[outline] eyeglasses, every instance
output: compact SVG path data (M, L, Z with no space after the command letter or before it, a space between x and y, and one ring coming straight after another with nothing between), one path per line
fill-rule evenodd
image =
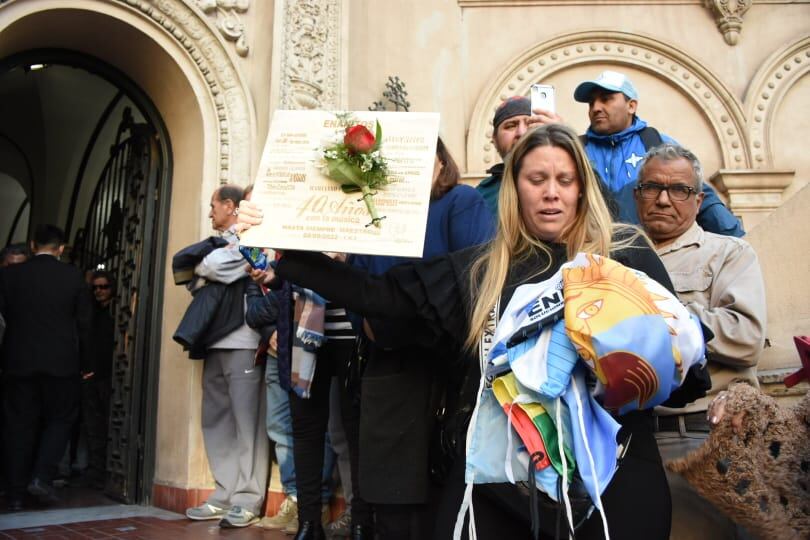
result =
M640 183L635 189L639 192L642 198L652 200L658 199L662 191L666 191L670 199L674 201L686 201L692 194L698 192L694 187L682 184L667 185L655 183Z
M99 289L104 290L110 289L111 285L109 284L97 284L99 285L94 284L93 286L92 284L92 289L95 290Z

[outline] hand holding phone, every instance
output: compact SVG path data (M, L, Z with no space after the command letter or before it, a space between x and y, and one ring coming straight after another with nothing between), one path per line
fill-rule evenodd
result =
M268 259L261 248L244 246L240 245L238 249L251 267L258 270L265 270L268 265Z
M553 86L541 84L533 84L531 87L531 106L532 112L539 109L551 112L556 114L555 97L555 90Z

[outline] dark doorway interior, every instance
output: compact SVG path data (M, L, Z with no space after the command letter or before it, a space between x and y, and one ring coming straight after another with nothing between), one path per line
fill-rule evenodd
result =
M0 60L0 202L0 247L9 243L26 241L36 224L51 223L64 229L70 241L63 258L86 271L104 269L113 275L117 283L111 309L115 345L110 376L111 394L103 494L126 503L148 503L153 479L162 282L167 232L171 166L171 154L166 128L151 101L133 82L115 68L86 55L64 50L34 50ZM71 492L93 504L99 502L100 494L73 488L62 490L67 499ZM63 501L64 506L76 506L76 499Z

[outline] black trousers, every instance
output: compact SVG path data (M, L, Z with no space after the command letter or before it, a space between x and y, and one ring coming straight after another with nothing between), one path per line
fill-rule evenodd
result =
M110 411L111 377L102 377L98 378L95 376L81 383L81 404L82 408L81 419L86 436L88 451L88 475L94 480L103 481L106 475L106 462L108 427Z
M394 350L380 350L373 347L362 377L360 440L360 487L365 499L373 504L375 511L376 532L385 540L421 540L429 537L432 526L433 509L429 505L431 494L437 489L431 483L429 475L429 445L434 422L432 402L434 388L438 392L436 366L432 351L411 347Z
M299 521L319 521L321 512L321 488L325 441L330 411L330 401L329 396L332 376L338 376L341 388L345 388L347 365L353 352L354 340L328 340L317 353L317 364L309 398L303 399L290 391L290 404L293 428L293 452L296 474ZM351 511L353 524L370 525L373 521L370 507L363 499L359 488L358 471L359 424L359 410L347 392L342 392L340 412L349 447L353 491Z
M652 430L634 430L630 447L613 479L602 495L610 537L614 540L668 540L671 526L671 499L665 473ZM477 537L482 540L532 539L528 498L511 484L482 484L473 488L473 503ZM464 459L457 459L440 503L434 538L444 540L451 538L457 514L462 500L464 487ZM577 540L602 540L604 536L602 520L597 510L576 532ZM462 538L468 538L466 521ZM564 526L560 538L568 538ZM540 536L544 540L552 540L553 536Z
M78 415L80 394L80 380L78 376L72 377L56 377L44 376L22 377L5 376L3 380L3 409L5 436L5 467L9 491L12 497L22 497L29 482L35 477L50 485L56 475L58 464L64 453Z

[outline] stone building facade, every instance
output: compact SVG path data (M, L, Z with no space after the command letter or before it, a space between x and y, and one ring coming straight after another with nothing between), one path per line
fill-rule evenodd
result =
M164 233L158 256L156 307L153 370L152 436L146 438L153 464L145 497L174 510L199 501L211 484L199 427L201 365L190 361L170 338L190 299L184 289L172 286L167 260L176 250L209 234L207 207L211 191L222 182L251 183L274 109L365 109L380 99L388 76L398 76L406 85L411 110L441 112L441 133L471 183L498 159L490 140L492 112L505 97L527 93L531 83L542 82L556 86L558 112L579 131L588 127L586 108L572 99L574 86L608 68L628 73L640 90L639 115L696 152L713 184L741 218L763 262L769 302L769 347L760 366L769 392L788 395L778 384L785 371L798 363L790 336L810 333L809 240L806 209L810 204L810 153L805 151L805 138L810 131L810 0L179 0L0 0L0 60L35 50L67 50L114 67L148 96L162 123L167 157L167 201L155 224Z

